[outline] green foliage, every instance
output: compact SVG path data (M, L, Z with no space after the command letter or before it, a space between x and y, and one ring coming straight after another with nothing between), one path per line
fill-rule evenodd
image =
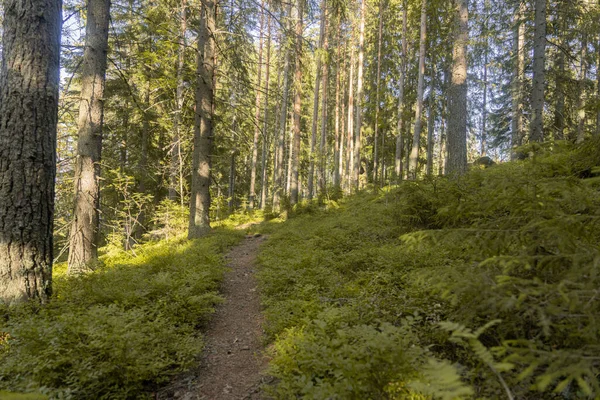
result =
M337 361L338 354L350 364L371 363L355 359L381 344L376 336L353 337L338 351L339 330L356 332L362 326L379 331L383 323L400 330L407 323L412 327L395 346L397 354L410 354L406 359L377 359L377 371L395 370L400 375L385 384L371 379L363 392L356 388L345 398L409 398L386 390L396 385L439 398L508 398L547 399L552 397L574 399L600 396L600 346L600 306L598 261L600 257L600 193L593 177L600 160L600 143L597 139L577 148L563 144L549 148L537 148L531 159L474 171L457 180L435 179L423 182L406 182L388 193L361 195L339 203L340 208L297 215L284 224L268 226L273 233L261 254L260 278L270 338L275 341L272 373L277 379L273 390L282 399L309 393L327 393L343 377L343 382L364 382L363 372ZM328 333L321 335L317 321L321 321ZM307 362L312 356L320 358L316 366Z
M216 290L224 272L222 252L237 241L242 234L223 231L218 232L200 240L188 241L179 238L141 246L136 249L137 256L119 253L104 257L102 267L93 273L78 277L55 277L55 296L47 306L26 305L0 310L0 332L6 332L4 343L0 350L0 388L21 392L37 391L53 398L75 399L88 398L121 399L148 398L149 392L179 371L191 365L202 348L202 339L195 328L204 322L220 299Z

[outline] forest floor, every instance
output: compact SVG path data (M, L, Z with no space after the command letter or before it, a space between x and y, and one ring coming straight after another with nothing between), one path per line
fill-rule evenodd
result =
M206 345L199 368L188 375L180 378L162 392L158 397L162 399L197 400L255 400L262 399L261 388L266 378L263 373L268 363L264 353L262 319L259 294L255 277L256 259L259 246L266 238L260 235L249 235L241 244L233 248L226 256L230 270L226 274L222 287L222 294L226 301L218 307L205 332Z

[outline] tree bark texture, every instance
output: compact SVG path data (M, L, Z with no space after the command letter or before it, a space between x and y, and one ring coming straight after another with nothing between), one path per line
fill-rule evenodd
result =
M279 127L275 165L275 177L273 199L273 208L274 212L279 212L281 207L280 204L283 193L285 174L285 169L283 164L285 152L285 138L287 122L289 96L290 82L289 76L291 59L291 49L285 48L285 56L283 76L283 92L279 120ZM291 27L291 1L287 7L288 27Z
M100 214L100 164L101 158L105 80L107 64L108 38L110 0L88 0L87 11L86 42L83 60L81 97L79 110L77 155L75 163L75 191L74 210L69 243L68 274L84 273L97 258Z
M402 180L403 174L403 138L402 134L403 128L404 89L404 85L406 69L407 43L407 4L405 0L403 3L402 28L401 59L398 94L398 103L396 135L395 164L395 174L397 181Z
M356 110L354 131L354 155L353 186L357 192L360 188L361 153L362 110L363 88L364 53L365 29L366 0L361 0L359 36L359 48L357 72Z
M319 98L321 83L322 71L322 64L323 54L320 54L321 49L323 49L324 40L326 33L326 0L321 0L321 12L322 12L320 24L319 42L316 57L316 73L313 100L313 109L311 133L311 138L309 156L308 192L308 200L312 200L314 193L315 161L315 150L317 138L319 107Z
M214 84L216 61L215 39L213 35L215 31L217 7L215 0L207 0L202 3L198 42L197 83L195 98L196 107L195 115L193 161L189 225L188 234L189 239L204 236L210 229L210 215L209 215L211 199L210 195L211 159L213 143L213 128L212 123L214 112Z
M59 87L59 66L61 23L61 0L33 0L26 2L14 0L5 0L4 7L2 50L2 64L0 72L0 302L13 303L35 298L45 303L51 295L53 249L53 229L54 195L56 168L56 141Z
M258 150L260 135L261 94L263 54L264 16L264 0L261 4L260 26L259 41L258 63L257 72L257 78L255 104L255 125L252 150L250 185L248 204L248 208L252 210L255 206L256 190L256 180L258 164Z
M410 179L415 180L417 176L418 162L422 124L424 85L425 63L426 33L427 21L427 4L426 0L422 0L420 34L419 67L418 74L417 97L415 116L415 125L408 168L408 175Z
M468 0L455 0L456 13L455 19L453 53L452 66L452 73L448 97L448 122L447 145L448 152L447 167L447 174L452 175L460 175L466 172L467 162L466 142L467 134L467 61L468 29Z
M546 0L535 0L534 8L535 12L534 48L533 63L533 76L531 100L532 112L530 127L530 141L535 142L541 142L544 140L543 123L543 115L545 84L545 68L546 28Z
M290 190L290 204L293 205L297 204L299 200L299 172L301 141L301 117L302 95L302 55L303 11L303 0L296 0L297 17L295 31L295 54L296 58L294 83L295 85L295 94L293 112L293 137L291 145L291 163L290 167L291 171Z

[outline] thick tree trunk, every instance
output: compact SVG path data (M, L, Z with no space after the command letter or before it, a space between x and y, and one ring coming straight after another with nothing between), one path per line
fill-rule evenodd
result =
M270 70L271 36L271 17L269 12L267 19L267 35L265 69L266 67L265 76L265 88L264 111L264 117L262 133L263 139L262 153L261 158L262 170L261 189L260 208L264 210L265 209L268 195L268 179L269 139L268 129L269 109L269 88Z
M315 150L317 137L319 106L319 99L322 71L322 61L323 55L318 52L323 48L323 46L326 33L326 9L327 5L326 0L321 0L321 15L319 41L318 47L316 55L317 60L316 65L316 73L313 100L313 109L311 133L311 138L309 154L308 194L308 200L312 200L314 193L315 159Z
M450 175L459 175L466 172L467 162L466 140L467 136L467 58L468 32L468 0L455 0L456 13L455 18L453 53L451 85L449 89L448 120L448 129L447 144L448 150L447 173Z
M83 60L81 97L78 124L78 136L77 157L75 163L75 202L69 243L68 274L74 274L85 272L90 267L90 263L97 260L97 250L99 234L100 180L100 165L102 145L103 111L105 80L107 61L109 16L110 0L88 0L87 10L86 43Z
M577 118L578 122L576 142L581 144L585 138L585 124L586 116L585 107L587 72L587 48L588 44L587 37L587 33L584 32L582 40L580 73L579 90L579 95L577 105Z
M297 204L299 200L299 172L301 141L301 125L302 87L302 56L303 12L303 0L296 0L297 18L295 32L295 53L296 59L294 84L295 82L295 95L293 111L293 138L290 149L291 153L291 163L290 167L291 171L290 192L290 204L293 205Z
M346 179L345 192L350 195L352 186L352 172L354 169L354 139L353 141L354 133L353 125L354 121L354 78L355 56L354 48L351 44L350 70L348 84L347 124L346 125L347 132L346 137L347 141L346 148L346 158L345 175Z
M2 50L2 64L0 74L0 302L14 303L34 298L46 302L51 294L53 247L54 183L56 172L56 135L59 89L59 69L61 18L61 0L34 0L26 2L13 0L5 0L4 7Z
M486 48L484 51L484 63L483 86L483 103L482 118L480 140L480 156L484 158L487 154L487 110L488 80L488 49L486 44Z
M366 0L361 1L360 17L359 40L359 49L357 73L356 111L356 120L354 128L354 154L353 177L353 186L357 192L360 188L361 153L362 110L363 90L364 51L365 29Z
M532 106L532 114L530 126L530 141L535 142L541 142L544 140L543 123L543 115L545 84L545 58L546 36L546 0L535 0L535 21L534 44L533 69L532 98L531 102Z
M596 127L595 134L596 136L600 136L600 109L599 109L596 114ZM596 44L597 60L597 64L599 71L600 69L600 38L599 38ZM600 102L600 73L597 72L597 100L599 100Z
M514 149L522 145L523 137L523 93L524 53L525 25L523 21L524 4L517 5L517 9L515 13L513 29L513 52L514 62L512 84L512 107L511 146L513 150L511 153L511 159L515 159L517 155Z
M327 144L328 101L329 81L329 63L327 60L323 63L322 84L323 91L322 100L322 105L321 130L319 152L319 171L318 176L319 190L322 195L326 192L326 182ZM323 50L324 54L328 54L329 47L327 25L327 19L325 22L325 34L323 46Z
M337 54L335 72L336 70L335 79L335 111L334 136L335 134L334 143L334 162L333 181L333 185L336 190L339 190L341 182L341 144L343 140L341 136L340 123L341 94L341 78L342 70L340 69L341 53L341 30L338 22L338 31L336 44L337 46Z
M421 17L420 42L418 79L416 108L415 117L415 125L408 169L408 175L410 179L415 180L417 176L419 149L422 124L423 99L424 87L425 59L426 36L427 16L426 10L427 4L426 0L422 0Z
M289 77L290 73L291 53L291 49L286 48L285 52L285 56L283 76L283 91L281 107L280 111L281 111L279 122L279 131L277 145L277 150L275 166L275 177L273 199L273 208L274 212L279 212L280 210L281 197L283 193L285 174L285 169L283 164L285 152L285 138L287 122L288 107L289 97L290 81ZM288 28L291 28L291 1L287 8L287 16L289 20Z
M383 20L383 11L382 0L380 0L378 4L378 15L379 19L378 30L377 55L377 65L376 88L375 120L374 125L373 159L373 182L376 186L378 183L378 171L379 167L378 163L379 153L378 143L379 139L379 124L380 102L381 71L381 48L382 42Z
M399 85L397 126L396 131L395 168L395 176L397 181L402 180L403 174L403 139L402 135L403 127L404 88L405 75L406 71L407 41L407 4L405 0L403 3L402 28L402 36L400 68Z
M174 202L177 198L177 192L179 192L180 200L182 208L184 199L183 188L183 170L181 148L181 135L180 131L181 119L181 115L184 98L184 78L185 58L187 23L187 7L186 0L181 0L180 21L180 27L178 45L178 60L176 72L176 78L177 82L175 104L175 111L173 125L174 130L170 150L170 174L169 199Z
M212 124L214 112L214 85L216 62L216 54L214 33L216 28L216 21L217 5L215 0L207 0L202 2L200 24L198 38L197 83L195 98L196 107L195 115L193 162L189 226L188 235L190 239L204 236L210 229L210 217L209 213L211 200L210 194L211 162L213 139L213 128Z
M248 208L252 210L255 208L256 187L256 180L258 164L258 150L261 128L260 130L261 98L262 70L264 23L264 0L261 3L261 8L259 42L258 62L255 104L255 125L252 150L250 185L248 200Z
M431 79L431 85L429 98L428 111L427 136L427 154L426 175L431 176L433 172L433 159L434 137L435 122L436 118L436 114L435 110L436 106L435 85L436 81L436 71L434 58L432 56Z

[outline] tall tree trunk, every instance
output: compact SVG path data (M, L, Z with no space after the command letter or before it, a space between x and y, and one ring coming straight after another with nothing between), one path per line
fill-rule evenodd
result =
M534 6L535 10L534 54L533 59L533 72L532 95L532 114L530 126L530 141L535 142L542 142L544 138L543 125L543 115L545 84L545 58L546 36L546 0L535 0Z
M303 11L303 0L296 0L297 16L295 32L295 53L296 57L295 72L295 95L293 113L293 139L291 145L291 165L290 204L293 205L297 204L299 199L299 172L301 141L301 129L302 81L302 55Z
M480 156L484 158L487 154L487 112L488 78L488 48L486 43L486 47L484 51L484 60L483 83L483 101L482 120L481 124L480 145Z
M435 90L436 74L435 61L433 56L430 64L432 64L431 71L431 85L429 99L427 131L427 159L426 172L427 176L431 176L433 172L433 159L434 137L435 122L436 118L435 114L436 102Z
M415 180L417 176L418 161L422 123L423 96L424 90L425 57L426 37L427 15L426 10L427 4L426 0L422 0L421 17L420 43L419 58L418 84L417 89L417 97L415 117L415 125L408 169L409 178Z
M335 189L339 190L341 182L341 162L342 164L341 155L341 145L344 139L341 137L340 122L341 92L341 78L342 70L340 69L341 53L341 25L338 21L338 31L336 43L337 47L337 50L335 82L335 121L334 132L335 136L334 141L334 167L333 184Z
M265 88L264 111L264 117L262 134L263 138L263 142L261 160L262 168L261 191L260 208L264 210L265 209L268 195L268 168L269 138L268 129L269 107L269 90L270 68L271 38L271 16L269 12L267 19L267 35L265 69L266 67L265 76Z
M39 0L25 1L5 0L4 7L2 50L2 63L0 74L0 303L14 303L36 298L46 303L51 294L53 243L54 186L56 171L56 141L59 88L59 69L61 18L61 0Z
M558 18L559 20L557 23L559 27L560 42L561 48L558 49L557 56L555 63L555 67L557 72L556 81L555 107L554 114L554 140L564 140L565 117L564 119L565 111L565 56L562 48L566 48L566 39L564 33L564 24L563 19L559 14Z
M579 95L577 105L577 116L578 124L576 142L581 144L585 138L585 126L586 118L585 105L586 92L587 70L587 50L588 44L587 35L584 31L582 39L581 58L579 89Z
M316 73L313 100L313 109L311 133L311 138L309 154L308 194L308 199L312 200L314 193L315 159L315 150L317 137L319 106L319 99L322 71L322 55L319 51L323 48L324 40L326 33L326 9L327 5L326 0L321 0L321 15L319 41L318 48L316 54Z
M442 103L441 122L441 126L439 146L439 154L438 173L440 177L446 174L447 158L447 130L448 108L448 102L446 98ZM447 65L443 73L443 84L442 93L447 92L449 85L451 73Z
M77 156L75 164L75 195L73 219L69 241L68 274L74 274L85 272L98 257L97 250L99 234L100 204L100 165L102 145L103 111L105 80L107 61L109 16L110 0L89 0L87 7L86 42L83 61L81 97L78 124L78 136Z
M146 194L146 182L148 179L148 158L150 139L150 117L149 113L151 108L151 104L150 91L151 93L149 72L148 71L147 82L144 98L145 109L142 116L141 143L140 157L137 166L137 178L138 182L137 187L137 193ZM139 242L141 239L145 229L146 214L145 205L142 204L138 212L137 216L134 217L134 222L132 228L132 237L135 242Z
M347 194L351 194L352 184L352 174L355 157L354 156L354 131L353 127L354 119L354 79L355 53L354 46L351 44L350 70L348 83L348 88L347 121L346 126L347 130L346 159L346 170L345 174L346 178L346 183L345 190Z
M448 154L447 173L451 175L466 173L467 163L466 145L467 131L467 57L468 33L468 0L455 0L456 13L455 18L452 70L451 84L449 89L448 120L448 136L447 140Z
M320 137L319 156L319 172L318 177L320 194L324 194L326 191L326 173L327 151L326 145L327 143L328 102L329 82L329 67L328 56L322 66L323 70L322 77L322 86L323 90L322 101L321 133ZM328 54L329 47L327 25L327 19L326 21L324 42L323 45L323 50L324 54Z
M600 136L600 110L599 108L596 114L596 127L595 134L596 136ZM597 69L600 70L600 37L599 37L596 44L597 60ZM600 100L600 73L597 72L597 100Z
M375 120L374 125L373 161L373 182L376 186L378 183L378 171L379 167L378 163L379 153L378 143L379 137L379 124L380 102L381 69L381 48L382 42L383 20L383 8L382 4L383 0L380 0L378 4L378 16L379 20L377 50L377 65L376 88Z
M184 79L185 57L187 25L187 7L186 0L181 0L180 21L180 27L178 45L178 61L176 71L176 78L177 82L175 104L175 111L173 125L174 130L170 150L170 174L169 199L175 201L177 197L177 192L179 191L180 200L182 208L184 199L183 186L183 170L181 148L181 135L180 131L181 119L181 115L184 98Z
M217 5L215 0L206 0L202 2L200 23L198 35L197 84L195 96L196 107L195 116L193 160L190 212L188 235L190 239L204 236L210 229L210 217L209 213L211 200L210 194L211 162L213 139L214 93L214 85L216 62L216 53L214 33L216 28Z
M289 76L291 59L291 49L286 47L283 76L283 91L281 107L281 112L279 122L279 131L277 145L277 150L275 166L275 177L273 199L273 210L278 213L280 210L281 197L283 194L285 175L284 161L285 149L285 138L287 122L289 96L290 82ZM288 29L291 28L291 2L289 2L287 7Z
M511 153L511 159L515 159L517 155L514 149L522 145L523 137L523 84L524 64L525 56L524 52L525 26L523 19L524 9L525 5L521 2L517 7L514 18L513 27L513 44L514 70L512 80L512 107L511 146L513 150Z
M403 127L404 88L405 75L406 71L407 41L407 3L406 0L403 3L402 28L402 35L401 54L400 67L398 105L398 114L396 139L395 160L395 174L397 181L402 180L403 174L403 160L402 156L403 144L403 139L402 135Z
M248 208L252 210L255 208L256 186L256 181L258 162L258 150L260 135L261 93L263 53L264 18L264 0L261 3L260 29L259 38L259 48L258 57L257 78L255 104L255 125L252 150L250 185L248 203Z
M231 154L230 165L229 177L228 194L228 204L229 212L232 213L235 207L235 193L236 171L235 165L236 159L237 151L238 150L234 149Z
M365 26L366 0L361 1L360 17L359 40L359 51L357 73L356 111L356 120L354 128L355 132L354 145L354 161L353 184L356 191L360 189L361 152L362 110L363 86L364 53Z

